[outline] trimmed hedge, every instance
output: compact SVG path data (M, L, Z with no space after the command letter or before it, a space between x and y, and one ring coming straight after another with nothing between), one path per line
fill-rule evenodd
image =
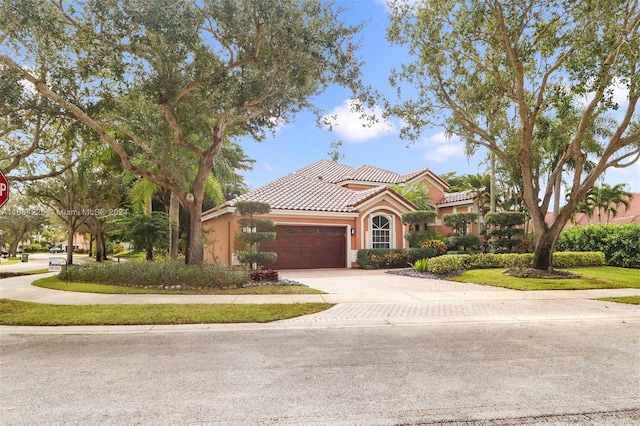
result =
M459 255L447 255L435 257L428 260L427 271L439 274L444 274L464 269L505 268L529 268L533 266L534 254L529 253L519 254L489 254ZM605 255L601 252L555 252L553 259L553 266L559 268L579 267L602 266L605 264Z
M439 255L437 248L431 247L426 248L394 249L364 249L358 250L356 261L359 266L364 269L402 268L406 268L411 264L421 259L434 257Z
M116 264L105 264L101 265L91 264L80 266L70 266L67 272L69 281L88 282L127 286L170 286L179 285L191 287L233 288L240 288L251 281L248 272L245 268L229 267L217 264L213 265L186 265L181 261L151 262L139 262L135 261ZM58 276L58 280L65 280L65 269Z
M600 251L604 253L607 265L631 268L640 268L640 224L627 224L621 225L609 224L607 225L589 225L585 227L574 227L566 230L561 233L556 246L557 251Z

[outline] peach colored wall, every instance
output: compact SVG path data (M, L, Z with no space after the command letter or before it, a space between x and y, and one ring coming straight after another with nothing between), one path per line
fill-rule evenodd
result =
M396 207L394 206L386 200L383 200L374 207L369 209L365 212L366 216L363 216L364 228L364 232L369 232L371 225L371 217L378 215L393 215L394 217L395 243L395 248L403 248L405 244L404 235L406 231L406 226L402 223L402 219L399 215ZM358 238L358 244L363 239ZM367 248L365 247L358 247L358 249L363 248ZM366 245L366 239L364 244ZM360 220L358 220L359 224Z
M215 218L203 222L203 227L206 233L207 242L205 244L205 261L208 263L220 263L228 265L232 264L233 258L233 253L236 249L235 244L235 234L241 231L238 222L240 216L228 213ZM345 217L325 218L309 216L304 217L300 217L272 214L261 217L274 221L276 225L283 224L290 224L330 226L349 226L356 229L356 234L347 236L351 239L351 249L356 250L360 248L356 246L360 240L357 225L357 218L351 217Z
M466 204L455 206L456 210L454 212L454 206L450 206L438 209L438 217L441 221L445 214L450 214L456 212L460 213L463 212L468 212L471 205ZM447 235L453 231L452 228L447 227L443 225L438 226L431 226L427 229L435 229L443 235ZM478 223L472 223L470 227L470 233L475 234L479 234L479 227Z
M444 189L440 185L436 185L429 179L425 177L417 182L420 183L424 183L429 190L429 196L434 204L439 203L444 197Z
M203 227L205 234L205 239L204 258L206 263L219 263L231 265L231 256L233 249L234 239L232 235L236 233L239 228L237 222L239 216L228 214L203 222Z

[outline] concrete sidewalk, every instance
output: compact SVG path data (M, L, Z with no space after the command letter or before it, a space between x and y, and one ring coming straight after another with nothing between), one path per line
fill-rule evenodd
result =
M605 302L594 300L603 297L640 296L640 289L583 290L575 291L518 291L479 285L409 277L389 274L384 271L340 270L317 270L313 271L282 271L281 276L327 292L327 294L289 295L115 295L68 292L40 288L30 285L33 280L54 274L15 277L0 280L0 298L43 303L76 305L111 304L153 304L198 303L211 304L228 303L232 304L267 303L336 303L331 309L315 314L274 323L270 327L311 325L338 326L361 324L379 325L388 324L396 325L426 323L471 322L598 320L640 320L640 306Z

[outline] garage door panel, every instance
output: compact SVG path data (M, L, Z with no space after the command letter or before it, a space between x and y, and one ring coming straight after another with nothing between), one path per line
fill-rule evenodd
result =
M275 264L269 266L281 269L335 268L345 267L346 259L346 231L344 227L287 226L281 225L276 227L276 240L268 242L262 244L261 251L275 251L278 255L278 259Z

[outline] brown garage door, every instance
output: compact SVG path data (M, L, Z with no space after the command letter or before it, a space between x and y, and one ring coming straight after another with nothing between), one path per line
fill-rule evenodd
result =
M265 266L281 269L339 268L344 268L346 264L346 227L289 226L280 225L276 227L276 240L261 244L261 251L274 251L278 254L277 263Z

